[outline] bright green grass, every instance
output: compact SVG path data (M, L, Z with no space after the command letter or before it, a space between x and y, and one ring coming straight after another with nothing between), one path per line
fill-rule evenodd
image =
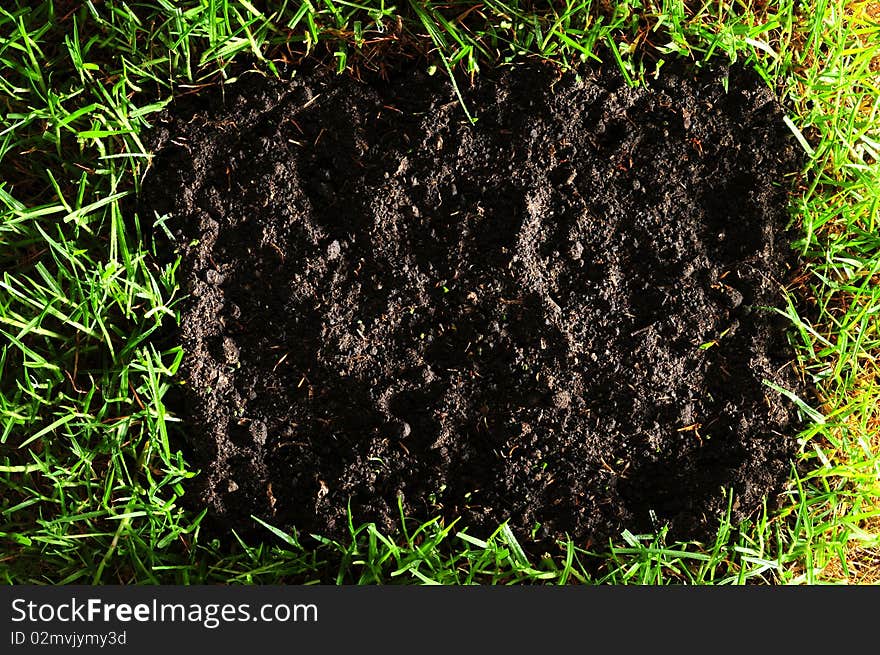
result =
M594 2L449 2L193 0L143 0L91 2L11 0L0 14L0 580L19 583L162 582L519 582L708 583L858 581L880 579L880 388L877 357L880 352L880 115L880 7L877 3L818 0L797 11L792 1L753 3L699 2L628 0L608 16ZM159 268L141 231L150 217L136 217L129 207L149 159L140 135L174 93L188 93L224 78L233 59L247 55L271 75L284 52L311 49L324 40L341 68L377 64L402 41L426 51L437 70L477 75L480 68L527 53L570 64L604 46L633 82L655 71L630 57L637 44L702 61L714 57L748 60L791 106L790 123L812 154L792 205L806 262L800 292L814 299L814 320L789 311L804 377L816 385L823 404L806 413L812 418L782 508L738 527L725 522L713 543L668 544L663 536L622 535L608 555L594 555L571 543L532 561L505 527L483 542L454 525L406 523L399 535L380 535L372 525L353 527L351 543L304 547L297 538L267 527L264 543L221 545L199 535L200 516L181 510L180 499L193 472L169 443L163 399L183 354L177 349L158 353L149 340L163 322L173 322L179 297L174 268Z

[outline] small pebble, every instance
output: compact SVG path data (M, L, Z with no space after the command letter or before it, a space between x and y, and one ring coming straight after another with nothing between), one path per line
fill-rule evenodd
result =
M333 240L329 245L327 249L327 256L329 260L333 260L337 258L341 255L341 246L338 240Z
M744 298L743 294L733 287L725 286L724 289L725 293L724 294L725 304L731 309L735 309L743 303Z
M560 409L565 409L570 406L571 398L569 392L563 390L556 393L553 398L555 406Z
M265 423L261 421L253 421L250 426L249 431L252 437L257 444L262 445L266 443L268 431Z
M224 337L222 346L225 359L228 364L236 364L239 360L240 351L234 340L229 337Z
M205 274L205 278L207 283L213 285L219 285L224 282L225 278L222 274L217 271L213 269L208 269Z

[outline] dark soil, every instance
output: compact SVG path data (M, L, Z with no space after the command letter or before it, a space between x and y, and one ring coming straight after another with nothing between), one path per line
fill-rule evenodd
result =
M677 536L706 536L727 508L723 488L736 492L736 518L752 512L777 491L788 473L798 421L793 406L762 381L797 390L785 321L772 311L796 264L785 229L787 188L800 160L773 96L755 74L736 68L690 73L684 65L667 65L649 88L629 89L612 64L561 75L555 69L529 65L489 74L463 92L479 123L470 127L448 83L413 70L366 82L312 71L282 83L253 75L211 97L207 108L169 117L155 132L158 154L146 182L143 211L170 214L187 298L178 335L185 348L183 417L191 455L204 472L195 482L199 501L231 528L251 525L251 513L277 525L338 537L346 534L349 503L357 523L370 520L391 531L403 513L421 520L440 515L484 532L507 518L520 537L553 538L569 534L582 544L669 523Z

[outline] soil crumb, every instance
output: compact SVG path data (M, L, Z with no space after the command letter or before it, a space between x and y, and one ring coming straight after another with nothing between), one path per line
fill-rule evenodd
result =
M739 67L693 70L669 63L647 88L629 88L613 65L584 66L576 73L530 64L491 72L461 91L477 122L470 126L448 82L411 69L381 81L302 71L291 80L274 82L255 73L204 99L200 109L168 113L153 133L157 153L144 186L142 212L167 217L185 294L178 337L184 347L182 416L190 456L203 471L192 488L199 502L228 527L253 526L252 514L278 526L336 537L347 535L349 505L358 524L368 520L393 531L402 514L418 519L457 517L478 534L507 520L521 539L542 541L571 535L581 546L599 544L623 530L652 530L668 523L676 536L710 535L728 505L723 489L735 492L735 517L744 517L779 490L789 470L798 423L794 406L764 382L798 390L784 320L774 310L797 262L789 246L787 190L801 159L772 93L755 74Z

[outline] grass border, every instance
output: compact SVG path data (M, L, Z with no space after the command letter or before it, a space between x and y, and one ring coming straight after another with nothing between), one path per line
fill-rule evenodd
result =
M0 574L6 582L68 583L77 582L218 582L624 583L865 582L879 579L880 422L877 354L880 350L880 245L876 222L880 200L880 88L880 9L878 3L819 0L799 10L794 0L772 3L627 0L612 7L586 0L560 2L391 2L198 0L84 3L44 0L36 7L19 0L0 12L0 330ZM666 543L666 535L625 534L602 556L567 543L538 561L530 561L505 525L485 540L433 521L417 526L403 520L400 535L382 535L371 525L351 526L352 541L344 544L268 529L265 543L240 543L229 553L200 535L200 517L181 510L178 501L192 472L169 444L163 398L181 361L180 349L158 352L149 341L176 312L175 266L159 267L150 253L148 217L130 218L125 204L136 192L150 154L139 136L171 98L231 78L235 61L248 56L271 75L280 63L326 47L340 70L382 66L383 58L418 51L428 66L466 76L479 74L481 66L525 56L541 57L564 66L593 55L599 43L607 46L626 77L635 81L657 72L662 60L634 57L637 51L706 61L719 56L751 64L793 109L789 125L812 152L792 209L806 263L797 294L811 299L818 315L811 321L788 306L801 369L822 400L812 423L800 436L802 447L782 508L737 526L723 520L715 543Z

